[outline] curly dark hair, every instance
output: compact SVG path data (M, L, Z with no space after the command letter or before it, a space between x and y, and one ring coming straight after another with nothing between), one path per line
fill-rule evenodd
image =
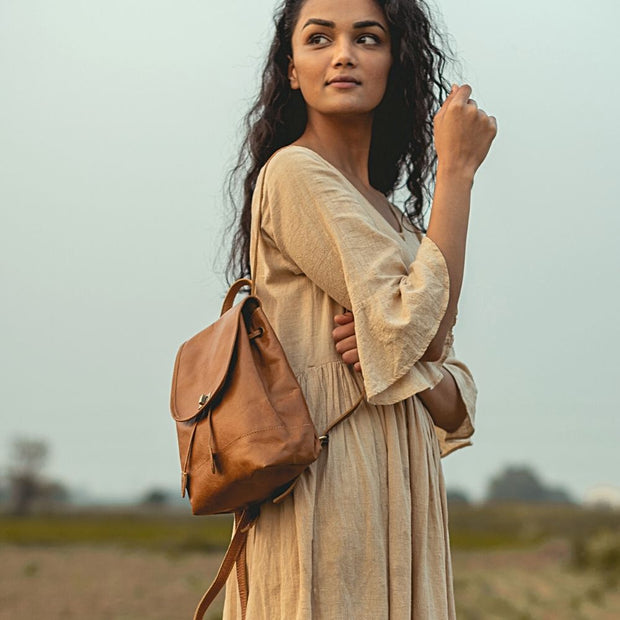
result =
M401 208L404 216L416 227L425 232L424 217L425 198L430 198L430 187L434 184L437 158L433 145L433 118L450 88L443 74L447 63L454 59L447 44L431 19L431 12L425 0L375 0L383 9L390 29L393 61L384 98L374 112L369 162L369 177L371 185L390 198L397 189L406 186L409 194ZM249 253L252 197L260 170L274 152L298 139L304 132L307 121L306 105L300 91L291 89L288 77L289 57L292 53L291 38L305 0L283 0L274 17L276 30L262 76L262 86L259 94L244 120L245 136L236 165L229 173L227 195L233 206L234 220L227 230L233 233L231 250L226 271L229 284L233 279L250 276ZM243 179L243 200L240 210L235 199L239 179Z

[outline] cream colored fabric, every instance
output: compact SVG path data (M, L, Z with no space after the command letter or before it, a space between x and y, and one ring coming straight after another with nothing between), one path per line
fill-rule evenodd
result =
M260 172L253 203L252 225L256 227L261 210L256 287L266 313L278 335L307 400L319 433L359 398L363 382L368 399L355 413L330 433L329 445L301 478L292 496L280 505L264 505L256 526L250 532L247 551L249 582L248 620L438 620L455 618L445 489L440 457L471 443L477 390L467 366L455 358L451 332L444 348L443 365L453 374L469 415L458 430L450 434L436 427L417 394L441 381L440 363L418 361L435 335L448 303L449 279L444 257L431 239L407 230L398 233L336 168L308 148L291 145L279 150ZM332 341L333 316L345 308L353 310L363 378L340 360ZM224 620L241 618L234 573L228 580Z

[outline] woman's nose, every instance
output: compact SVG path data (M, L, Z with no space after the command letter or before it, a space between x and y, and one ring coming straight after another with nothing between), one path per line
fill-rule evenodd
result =
M342 66L354 66L356 62L354 51L351 42L347 40L339 40L334 47L333 65L337 67Z

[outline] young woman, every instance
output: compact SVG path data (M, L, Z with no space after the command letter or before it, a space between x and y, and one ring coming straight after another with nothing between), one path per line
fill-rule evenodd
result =
M356 411L330 433L329 443L282 505L265 504L246 546L249 585L248 620L356 620L399 619L434 620L455 618L446 497L440 457L472 442L476 388L468 368L453 355L452 336L462 279L471 190L475 172L486 156L497 131L495 119L477 108L468 85L448 87L442 75L445 57L433 41L435 31L422 0L286 0L280 8L261 93L248 118L248 136L237 171L244 174L245 197L231 258L232 276L249 276L251 259L256 252L256 289L306 397L316 428L321 432L363 396ZM242 618L235 575L227 583L224 619ZM435 179L429 229L423 234L424 185ZM402 180L410 192L402 213L388 199Z

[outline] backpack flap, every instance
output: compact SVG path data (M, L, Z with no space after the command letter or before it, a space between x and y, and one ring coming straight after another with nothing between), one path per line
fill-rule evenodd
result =
M188 422L202 413L206 407L216 400L224 384L232 361L239 329L245 329L245 323L241 315L245 306L250 303L255 307L260 303L256 298L247 297L224 313L217 321L182 344L176 357L171 394L171 413L176 422Z

